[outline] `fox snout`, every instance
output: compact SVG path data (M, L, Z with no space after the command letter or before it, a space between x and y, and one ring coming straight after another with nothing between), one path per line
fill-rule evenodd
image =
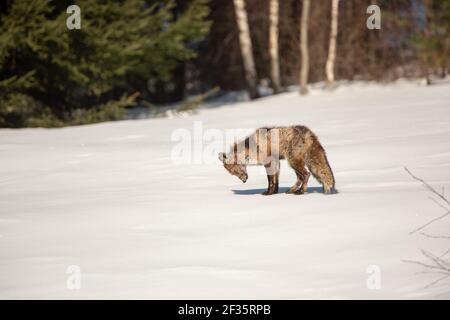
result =
M246 173L244 174L239 175L239 179L244 183L247 181L248 177L248 176Z

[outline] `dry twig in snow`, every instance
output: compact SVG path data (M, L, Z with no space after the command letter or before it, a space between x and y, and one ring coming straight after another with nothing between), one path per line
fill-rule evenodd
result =
M430 185L427 182L411 173L408 168L404 167L405 171L414 179L421 182L423 186L431 192L436 195L447 204L450 206L450 201L442 194L437 191ZM441 207L448 211L446 211L446 213L438 217L431 220L425 224L418 228L417 228L410 232L410 234L413 234L423 229L429 225L450 215L450 209L444 206L432 198L431 199L435 202Z
M435 274L443 274L444 276L434 281L426 286L425 288L428 288L450 277L450 262L444 260L443 257L450 253L450 249L443 254L439 256L427 251L421 250L422 254L428 259L427 263L411 260L403 260L404 262L416 264L431 270L427 271L423 271L420 273ZM440 193L436 190L424 180L419 178L413 174L405 167L405 171L414 179L421 182L424 187L437 196L447 205L450 206L450 201L445 197L444 192ZM414 230L409 234L413 234L423 229L429 225L437 221L442 219L450 214L450 208L438 201L434 198L430 197L431 200L446 211L446 213L438 217L431 220L425 224L420 227ZM440 236L432 235L422 232L420 234L428 238L441 239L450 239L450 236Z

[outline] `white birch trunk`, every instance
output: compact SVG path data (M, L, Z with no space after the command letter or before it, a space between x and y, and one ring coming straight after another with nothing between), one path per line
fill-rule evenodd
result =
M269 49L271 65L271 78L274 91L277 93L281 92L280 68L279 57L279 47L278 43L279 37L279 0L270 0L270 20L269 43Z
M257 83L257 75L255 65L248 21L247 14L245 7L245 0L233 0L234 4L236 17L239 33L239 38L242 57L243 61L246 80L251 100L252 99L258 98Z
M303 0L303 1L300 31L300 42L301 58L300 81L300 94L304 95L308 93L307 83L308 81L309 64L308 45L308 22L309 14L310 0Z
M331 0L332 4L331 13L331 30L330 34L329 47L328 56L326 64L326 74L328 87L330 88L333 86L335 78L334 72L334 68L336 56L336 46L338 30L338 14L339 0Z

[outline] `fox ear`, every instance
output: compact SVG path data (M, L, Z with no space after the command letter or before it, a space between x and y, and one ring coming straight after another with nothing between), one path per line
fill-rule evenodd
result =
M220 161L223 162L226 160L226 156L225 153L221 152L218 154L218 156Z

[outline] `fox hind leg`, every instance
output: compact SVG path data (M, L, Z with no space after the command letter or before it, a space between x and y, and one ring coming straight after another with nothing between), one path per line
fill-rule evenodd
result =
M307 186L310 175L308 171L305 167L305 165L303 161L289 161L289 163L294 170L296 174L297 178L297 182L291 187L287 193L298 194L303 194L308 191L307 190Z
M303 180L300 190L299 189L301 195L307 192L307 186L310 175L310 174L305 168L301 175Z

